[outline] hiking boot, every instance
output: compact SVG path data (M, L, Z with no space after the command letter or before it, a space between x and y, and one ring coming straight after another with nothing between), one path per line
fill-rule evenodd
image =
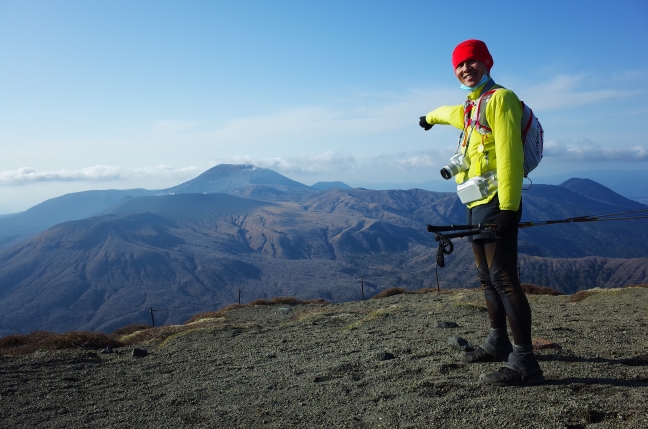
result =
M507 367L501 367L498 371L487 374L481 374L479 378L482 383L497 386L510 386L533 385L543 383L545 379L540 368L533 370L529 373L525 370L519 372Z
M506 362L511 351L509 350L503 353L497 355L493 355L488 352L479 345L475 350L465 353L461 361L468 363L487 362Z

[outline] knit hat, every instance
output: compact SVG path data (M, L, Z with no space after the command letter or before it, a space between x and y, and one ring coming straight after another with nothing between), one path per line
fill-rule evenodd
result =
M454 50L452 56L452 63L454 68L456 69L458 64L467 60L476 60L482 62L486 67L489 72L494 63L492 56L491 56L485 43L479 40L471 39L472 40L467 40L459 44Z

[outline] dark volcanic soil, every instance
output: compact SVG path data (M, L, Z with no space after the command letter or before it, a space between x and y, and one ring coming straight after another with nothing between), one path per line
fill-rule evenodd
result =
M161 343L144 345L150 354L142 358L131 357L133 346L103 355L99 349L38 353L28 358L6 357L0 360L0 426L4 428L243 428L266 427L289 428L381 428L504 428L525 427L554 428L648 428L648 289L631 288L602 291L574 304L565 296L529 296L534 313L534 337L559 346L537 351L547 380L546 384L531 387L495 388L479 384L478 374L498 369L498 364L465 364L458 361L459 352L449 347L448 338L459 336L479 344L488 328L480 291L463 291L407 295L334 305L260 306L229 311L218 325L177 334ZM437 322L457 322L458 328L437 328Z

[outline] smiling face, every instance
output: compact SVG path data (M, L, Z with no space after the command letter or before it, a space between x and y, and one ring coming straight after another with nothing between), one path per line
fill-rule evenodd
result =
M470 87L476 86L487 72L487 68L482 62L475 60L467 60L458 64L455 70L455 74L459 81L464 85Z

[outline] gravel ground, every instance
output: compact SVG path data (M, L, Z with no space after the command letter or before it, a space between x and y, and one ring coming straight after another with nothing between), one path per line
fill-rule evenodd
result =
M498 364L464 364L458 359L460 352L449 345L449 337L462 337L478 345L489 330L480 291L470 290L397 296L343 304L250 307L229 311L217 324L177 334L160 343L142 344L148 351L147 357L132 357L132 346L105 355L99 350L79 350L60 352L39 352L29 357L5 357L0 360L0 428L245 428L266 427L289 428L447 428L460 427L489 428L648 428L648 288L628 288L602 291L572 304L567 296L530 295L534 318L534 336L543 348L537 353L548 382L539 386L498 388L479 384L478 374L498 369ZM441 329L439 322L455 322L459 327Z

